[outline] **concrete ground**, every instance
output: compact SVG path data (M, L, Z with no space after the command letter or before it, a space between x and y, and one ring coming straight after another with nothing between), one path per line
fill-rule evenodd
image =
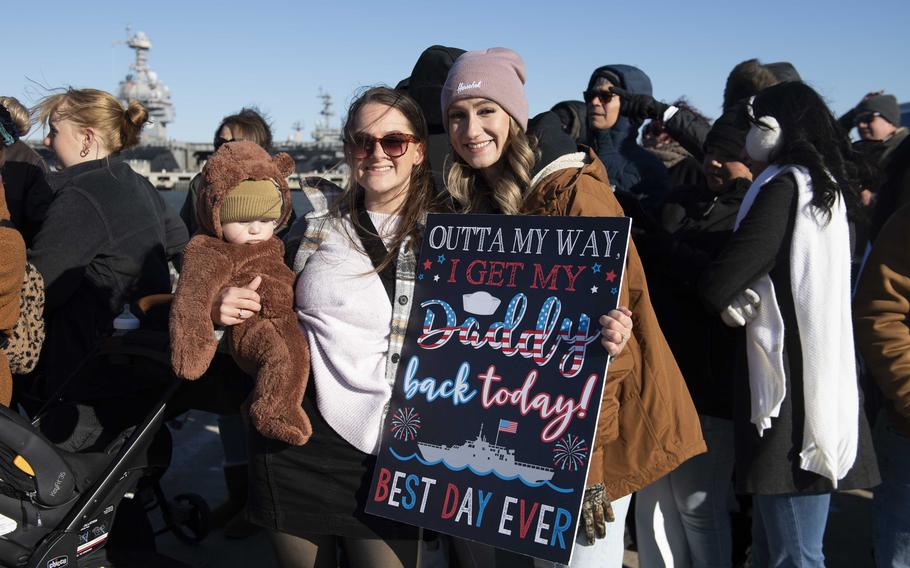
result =
M163 480L164 491L170 498L181 493L198 493L214 508L225 499L226 492L221 469L222 455L215 416L204 412L192 411L183 418L181 428L173 431L175 446L171 467ZM871 554L871 492L856 491L836 495L832 502L825 542L828 568L861 568L874 566ZM226 540L220 531L214 531L198 545L190 546L182 543L169 533L158 536L157 543L159 552L197 568L268 568L275 565L275 560L263 532L244 540ZM637 553L626 551L624 567L639 568ZM160 518L154 518L154 522L160 523Z

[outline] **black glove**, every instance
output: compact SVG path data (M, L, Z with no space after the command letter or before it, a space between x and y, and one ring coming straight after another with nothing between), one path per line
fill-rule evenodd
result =
M615 519L610 500L603 484L596 484L596 485L586 488L583 500L582 513L582 519L584 526L585 534L590 544L594 543L595 539L602 539L606 537L606 522L614 522Z
M643 120L646 118L655 119L660 119L668 107L670 106L659 101L648 95L642 94L634 94L615 86L610 88L610 91L620 97L620 114L629 118Z

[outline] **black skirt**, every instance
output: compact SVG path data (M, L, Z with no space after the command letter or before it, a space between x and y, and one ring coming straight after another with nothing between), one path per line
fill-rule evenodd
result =
M361 452L345 440L331 428L318 411L315 398L314 382L311 376L302 406L313 426L313 434L304 446L295 446L263 437L250 426L250 482L248 504L248 519L255 524L297 536L330 535L354 538L417 539L418 528L364 513L376 460L375 456Z

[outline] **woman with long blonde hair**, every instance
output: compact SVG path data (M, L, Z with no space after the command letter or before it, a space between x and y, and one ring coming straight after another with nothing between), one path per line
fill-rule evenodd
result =
M626 272L620 289L620 304L627 306L600 317L603 345L614 358L609 368L593 450L583 508L583 526L575 545L572 566L622 566L624 518L633 492L675 468L689 458L706 450L696 413L677 366L658 325L649 297L643 269L634 245L630 241ZM466 212L583 216L623 216L622 210L613 195L604 166L590 150L577 151L570 139L563 154L551 131L541 130L535 135L528 135L528 105L524 90L524 63L518 54L503 47L464 53L450 69L440 102L457 162L448 176L450 192ZM544 116L537 124L547 124Z

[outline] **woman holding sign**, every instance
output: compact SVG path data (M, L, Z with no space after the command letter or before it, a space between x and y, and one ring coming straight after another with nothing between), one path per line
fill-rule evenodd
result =
M573 566L622 566L624 521L632 492L663 476L691 457L705 451L698 418L681 375L659 327L649 299L644 273L635 247L630 242L627 267L620 291L620 304L629 306L601 318L604 340L618 343L606 382L583 505L584 535L579 530L572 561ZM549 117L542 114L532 125L539 137L528 133L528 105L524 90L524 64L518 53L501 47L462 54L451 68L442 95L442 109L456 158L447 180L449 191L466 212L580 216L623 216L622 209L614 197L603 165L590 150L577 151L573 142L561 143L558 129L547 129ZM626 329L618 332L610 328L615 321L626 322Z
M291 446L253 434L249 507L251 520L270 529L270 537L282 567L337 565L336 549L343 548L352 566L413 566L417 552L416 529L363 513L381 433L382 420L400 360L401 344L410 309L415 270L415 251L420 241L419 222L423 214L437 208L424 156L427 128L418 107L409 97L383 87L367 90L351 106L344 129L346 158L352 171L351 185L344 193L327 182L305 189L315 209L291 229L288 242L299 242L291 254L298 277L296 300L298 313L311 347L313 380L303 403L315 431L306 446ZM213 321L221 325L235 325L260 308L254 282L249 288L225 288L213 307ZM629 333L627 316L616 312L601 321L610 331L601 341L610 354L618 353ZM468 559L460 558L462 566L490 565L468 547Z

